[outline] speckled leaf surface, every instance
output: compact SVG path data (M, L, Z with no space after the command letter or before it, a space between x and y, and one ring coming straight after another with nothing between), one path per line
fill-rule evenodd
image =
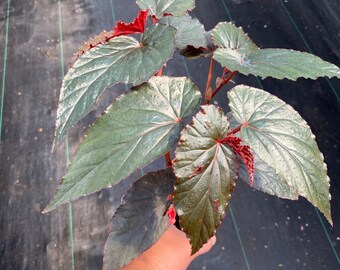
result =
M213 31L214 44L218 47L214 53L214 59L218 61L221 65L232 71L237 71L245 75L250 74L264 78L271 77L278 79L285 79L295 80L300 77L314 79L325 76L330 78L335 77L340 78L340 69L334 64L324 61L320 58L312 54L308 53L285 49L259 49L240 28L238 28L232 24L223 22L217 25Z
M227 205L229 201L231 192L234 188L237 171L236 157L232 149L218 142L226 137L229 125L226 117L221 109L213 105L203 106L201 111L194 117L193 122L182 131L180 142L176 150L176 157L174 165L176 175L178 179L175 186L174 201L175 207L180 218L180 224L190 241L192 248L192 254L198 251L215 233L225 215Z
M152 76L172 57L175 47L174 36L176 31L172 26L158 25L147 29L141 38L141 43L133 37L126 36L122 36L111 39L106 44L96 46L81 56L79 58L65 76L61 89L57 116L55 138L55 143L59 143L69 128L73 126L76 122L93 109L99 96L107 87L120 82L136 85L146 81Z
M176 78L166 77L153 77L148 82L141 85L135 90L117 99L112 105L108 113L99 118L91 128L78 149L65 177L55 195L45 211L49 211L61 204L76 199L81 196L89 194L116 183L129 175L138 168L144 167L156 158L165 153L176 143L183 125L182 120L194 112L200 102L201 94L191 80L183 77Z
M167 215L165 215L167 208L166 206L167 196L173 192L175 180L175 176L171 168L148 174L135 182L123 199L121 206L117 210L112 220L111 224L112 230L108 237L104 251L104 265L103 270L114 270L119 269L141 254L150 247L162 236L169 226L169 221Z
M144 10L149 9L152 16L153 15L157 17L155 18L161 18L166 14L170 14L174 16L180 16L184 15L187 11L194 9L195 5L195 0L137 0L136 2L140 9Z
M164 17L158 21L162 24L169 25L173 27L177 30L175 35L176 47L181 50L187 48L189 45L195 48L199 48L201 47L208 48L208 41L204 27L196 18L192 18L187 14L184 16L179 17L169 16Z
M232 89L228 94L230 103L229 104L235 118L242 126L239 136L242 140L246 142L260 159L271 167L280 178L274 178L284 181L292 190L295 193L306 198L324 214L331 224L329 184L329 179L327 175L327 168L322 155L315 141L315 137L306 122L293 108L276 97L262 90L242 85Z
M255 164L254 179L253 183L251 187L271 195L274 195L281 198L293 200L297 200L299 195L293 187L289 186L279 174L275 170L275 169L263 161L253 152L254 160ZM243 161L240 158L239 163L240 161L239 173L238 171L239 178L248 184L250 184L250 178L248 170ZM237 122L231 111L227 115L228 120L230 124L231 130L237 128L241 123Z
M252 186L253 188L271 195L274 195L281 198L293 200L297 200L299 195L295 188L287 184L283 177L278 174L275 169L266 163L259 159L257 155L253 154L255 162L255 167L254 180ZM241 163L239 171L239 178L249 184L249 174L247 169L244 163L240 161Z

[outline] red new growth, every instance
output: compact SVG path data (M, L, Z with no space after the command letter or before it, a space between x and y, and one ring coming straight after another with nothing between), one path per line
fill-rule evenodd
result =
M228 135L226 138L221 141L221 143L229 145L241 158L245 164L247 168L250 178L250 186L254 185L253 184L254 176L254 157L250 150L250 147L246 145L242 145L242 140L239 138L232 135Z
M126 23L118 21L116 26L114 27L112 31L108 32L107 31L103 31L98 35L92 38L88 41L83 44L78 50L75 54L71 62L76 62L77 58L84 54L85 52L90 50L98 45L101 45L106 43L111 39L119 36L131 34L144 33L146 25L146 22L149 10L140 11L137 16L132 23Z
M173 204L171 204L167 212L167 214L169 219L169 223L173 225L176 223L176 212Z
M144 10L146 11L140 11L137 16L132 23L126 23L119 21L117 23L116 27L114 27L114 32L112 37L116 37L118 36L131 34L144 33L146 24L146 22L149 10Z

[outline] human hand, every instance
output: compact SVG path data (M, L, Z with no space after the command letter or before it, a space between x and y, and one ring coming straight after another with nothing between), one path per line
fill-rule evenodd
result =
M184 232L180 231L173 225L171 225L161 238L149 249L142 254L128 265L119 270L185 270L194 259L199 256L209 251L216 242L216 236L212 237L197 253L191 256L191 247L189 242Z

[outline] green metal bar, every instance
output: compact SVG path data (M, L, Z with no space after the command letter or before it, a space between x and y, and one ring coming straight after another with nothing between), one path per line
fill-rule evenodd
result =
M114 1L110 0L110 4L112 16L114 23L115 25L116 23L116 17L114 7L113 2Z
M61 9L61 5L60 0L58 0L58 4L59 24L59 28L60 52L61 70L61 74L63 78L65 74L64 65L64 61L63 40L63 35ZM71 260L72 270L76 269L75 268L74 247L73 226L73 220L72 205L73 204L69 203L69 224L70 236L71 256ZM65 141L66 161L66 165L68 166L70 161L69 158L69 150L68 139L68 135L66 135Z
M230 205L228 206L232 220L237 236L239 242L241 247L242 252L247 269L248 270L252 269L250 267L250 266L246 252L241 237L239 230L239 228L236 222L236 219L233 213L232 207Z
M8 0L7 3L6 23L5 42L4 56L3 69L2 84L1 91L1 95L0 114L0 144L2 141L2 127L3 119L4 101L5 91L6 73L7 67L8 47L8 38L9 28L10 8L10 0Z

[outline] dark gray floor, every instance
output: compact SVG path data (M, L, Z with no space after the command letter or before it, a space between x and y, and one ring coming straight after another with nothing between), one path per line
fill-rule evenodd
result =
M70 131L68 144L61 144L55 153L51 154L57 100L63 72L68 70L68 62L76 48L85 40L104 29L110 29L116 18L125 21L130 21L138 12L133 0L45 0L11 0L7 13L8 0L0 0L0 66L1 94L4 98L2 121L2 139L0 147L0 269L72 269L72 262L76 269L101 269L103 246L109 231L109 221L129 183L138 177L139 171L126 183L79 200L72 204L72 214L69 206L64 206L47 215L42 215L41 211L52 195L60 179L65 172L68 155L72 156L85 128L115 96L111 90L105 94L99 107L75 128ZM339 112L340 80L320 79L316 81L300 79L296 82L267 79L260 82L255 78L238 75L235 81L263 88L283 99L294 107L309 123L325 156L331 180L332 207L334 224L333 229L306 200L302 199L297 202L282 200L256 192L241 182L237 185L226 220L218 231L218 242L210 253L196 260L189 269L225 270L318 269L340 269L339 251L340 237L340 170L339 139L340 129ZM197 7L194 14L210 29L220 21L232 20L244 29L260 47L283 47L313 52L324 59L340 66L340 0L196 0ZM208 71L208 58L189 62L177 55L164 71L169 75L189 75L202 90L205 85L205 77L201 74ZM226 96L221 92L218 97L219 104L225 108ZM163 161L158 161L147 169L152 170L163 165ZM70 225L73 225L73 251L71 245ZM116 86L119 90L124 91L124 86Z

